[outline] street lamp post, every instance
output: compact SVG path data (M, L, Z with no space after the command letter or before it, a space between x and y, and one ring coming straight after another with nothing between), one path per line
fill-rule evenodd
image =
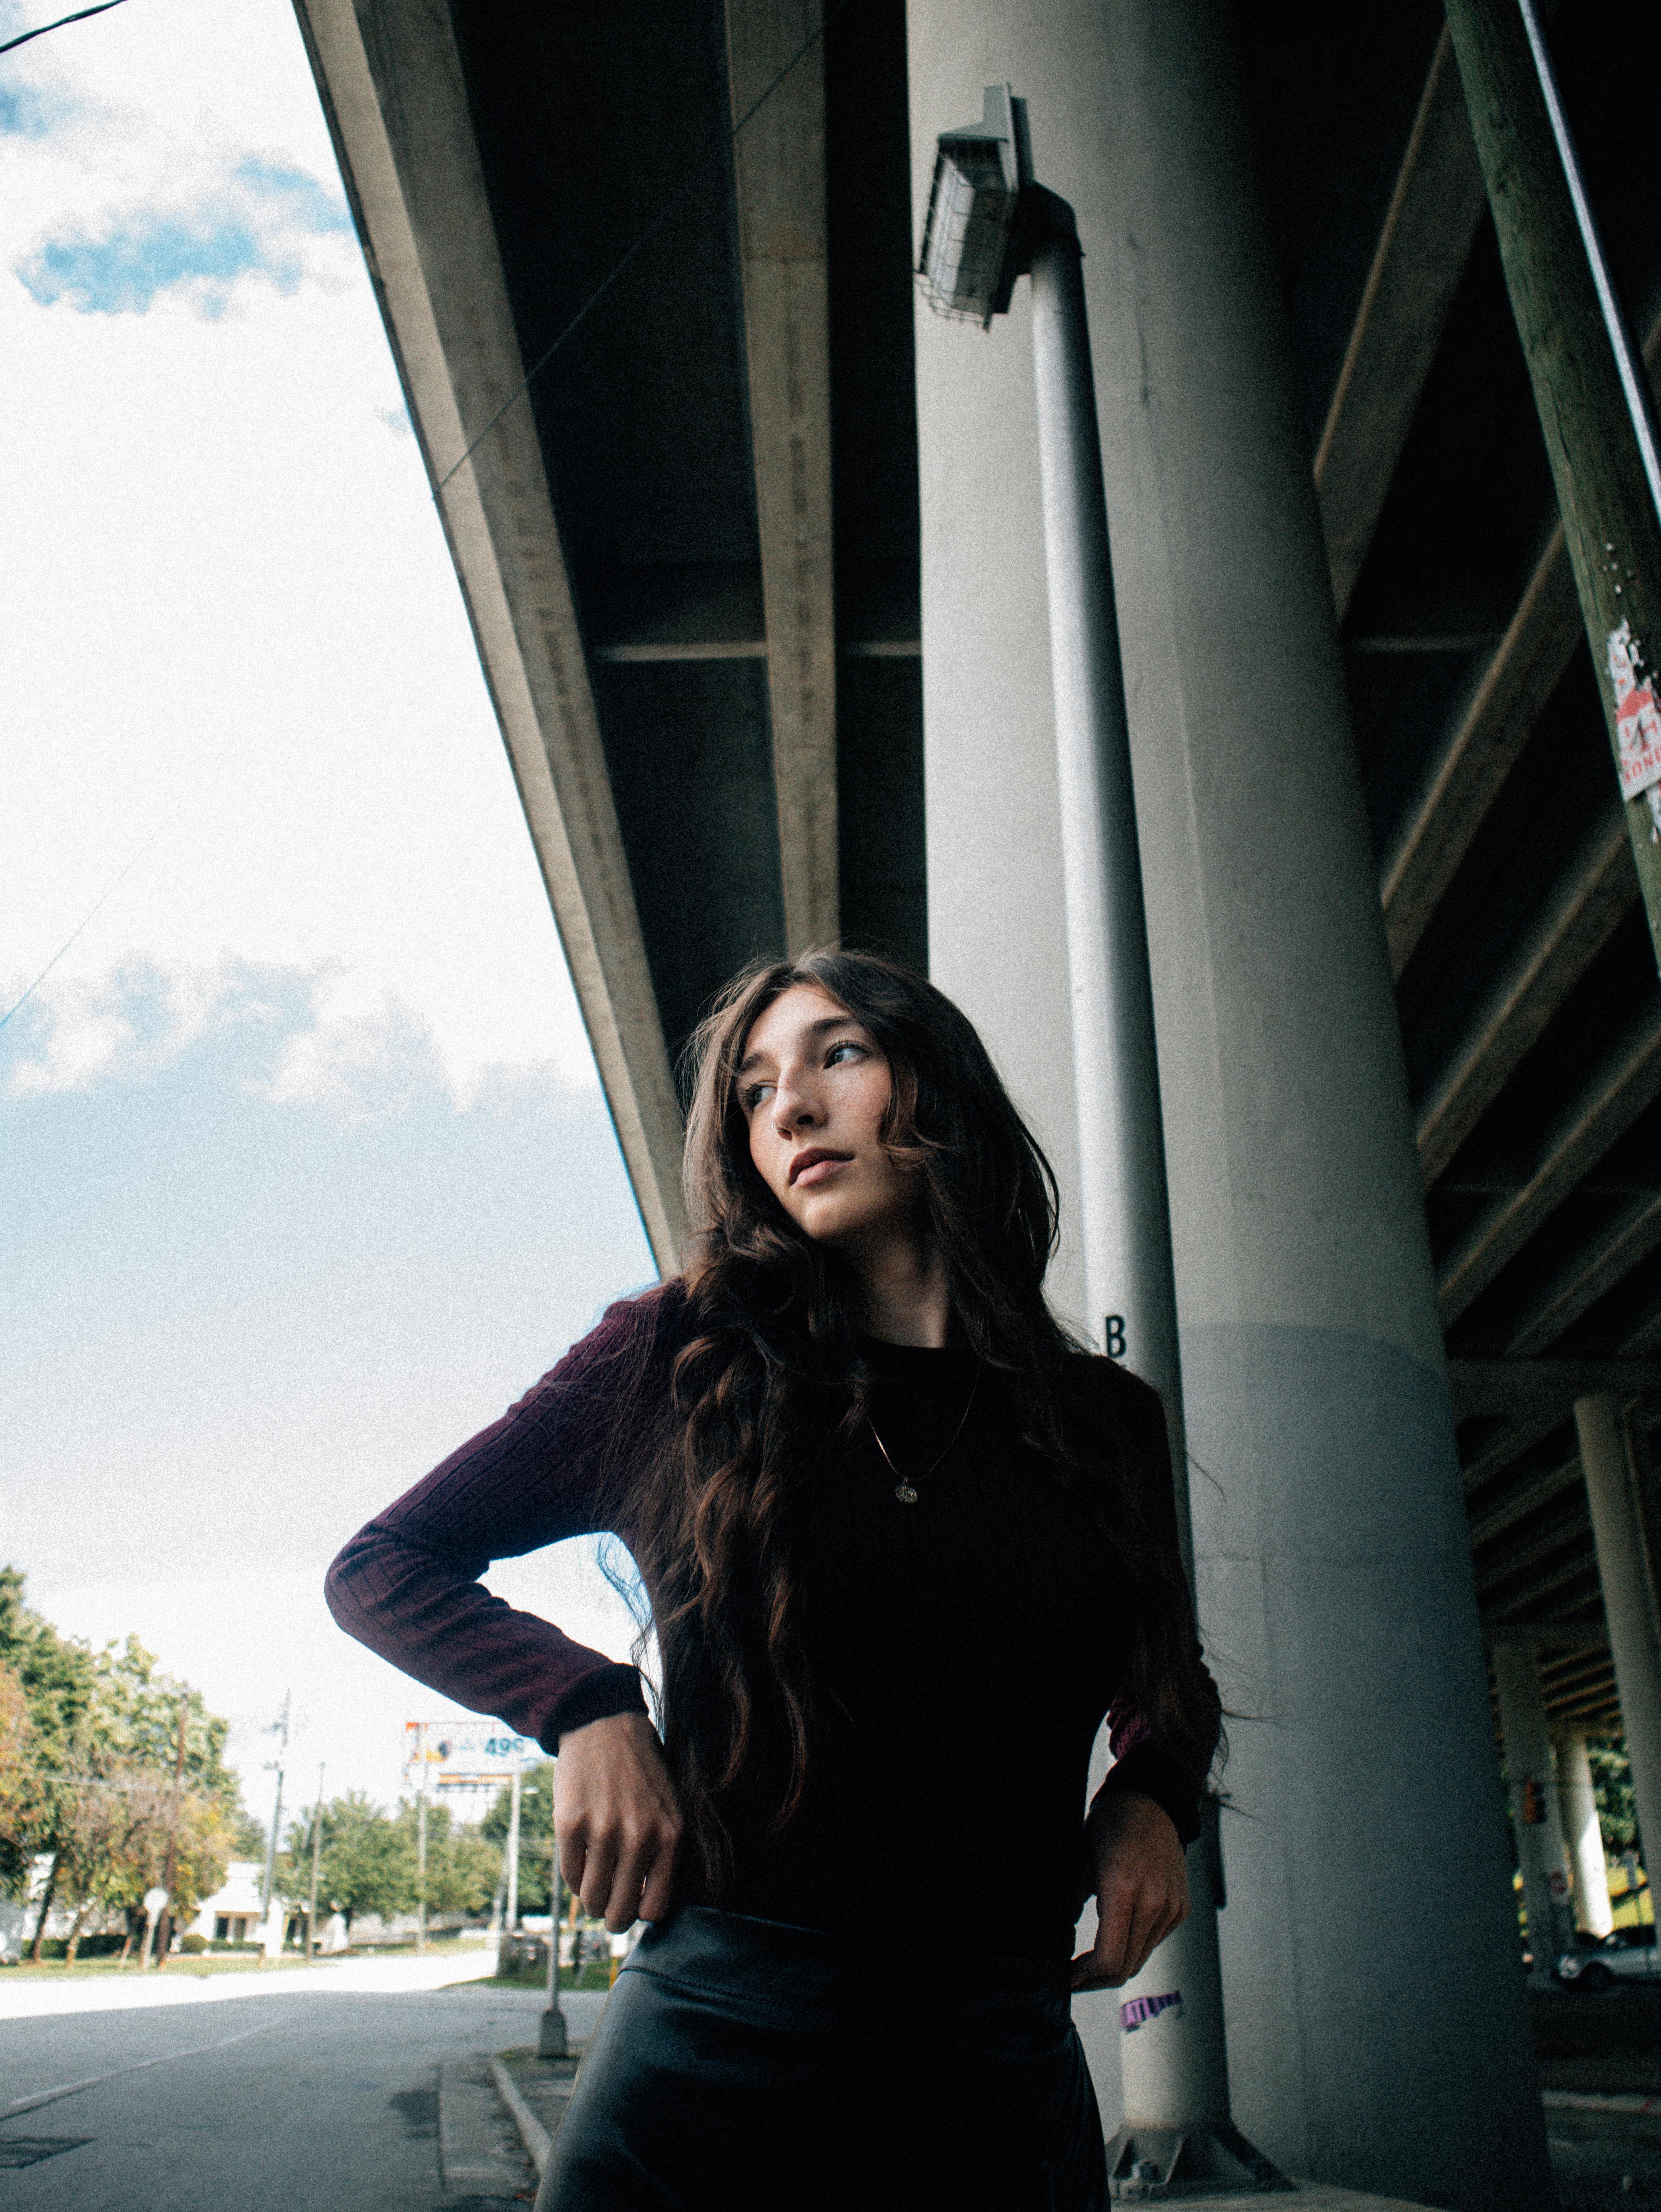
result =
M543 2058L563 2058L569 2052L568 2023L559 2004L559 1925L562 1885L557 1833L551 1832L551 1867L550 1902L549 2002L541 2021L538 2039L538 2056Z
M986 89L982 122L940 134L918 276L935 311L986 326L1007 308L1018 276L1031 276L1087 1293L1107 1349L1161 1393L1171 1431L1177 1520L1185 1565L1192 1571L1174 1279L1152 992L1128 730L1080 250L1073 208L1033 179L1025 105L1006 84ZM1213 1826L1188 1855L1191 1914L1122 1995L1125 2121L1108 2150L1111 2191L1125 2198L1288 2185L1231 2122L1216 1922L1216 1833Z
M522 1778L520 1768L515 1765L510 1780L510 1813L506 1860L506 1933L510 1942L518 1923L518 1890Z

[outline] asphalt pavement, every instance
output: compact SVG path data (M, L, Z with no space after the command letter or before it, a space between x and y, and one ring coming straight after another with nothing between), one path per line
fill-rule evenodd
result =
M0 2207L68 2212L459 2212L482 2203L460 2162L449 2186L441 2158L439 2082L477 2054L534 2044L544 1998L479 1978L485 1960L391 1960L192 1982L183 1975L65 1985L0 1978ZM581 1993L564 2000L573 2031L586 2033L601 1999Z

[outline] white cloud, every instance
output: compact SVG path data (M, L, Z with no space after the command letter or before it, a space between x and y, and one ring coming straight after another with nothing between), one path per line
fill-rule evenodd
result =
M282 0L145 0L18 51L19 88L56 127L0 137L0 344L8 363L0 556L9 582L0 653L0 803L15 838L0 886L0 1009L27 988L149 840L155 840L42 986L21 1087L80 1086L135 1066L120 980L137 961L165 979L176 1029L193 994L203 1021L249 968L297 970L320 979L279 1082L283 1097L362 1103L358 1071L395 1036L424 1039L458 1104L474 1100L493 1069L541 1067L592 1094L592 1066L439 526L355 240L325 228L338 179L291 13ZM82 312L71 285L45 304L12 272L52 240L131 240L141 212L235 203L271 261L295 258L286 296L258 266L157 286L143 313ZM203 319L204 284L224 312Z

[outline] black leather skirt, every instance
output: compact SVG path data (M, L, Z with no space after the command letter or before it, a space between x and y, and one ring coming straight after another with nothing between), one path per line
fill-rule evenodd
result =
M538 2212L1104 2212L1107 2199L1104 2141L1093 2090L1070 2014L1066 1966L1037 1961L867 1948L829 1935L693 1906L647 1931L619 1976L587 2051L536 2203Z

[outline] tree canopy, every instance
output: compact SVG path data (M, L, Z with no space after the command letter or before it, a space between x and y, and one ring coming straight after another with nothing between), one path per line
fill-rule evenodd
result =
M375 1914L386 1918L413 1909L417 1900L417 1807L405 1800L391 1815L361 1792L352 1792L322 1807L319 1853L319 1911L341 1912L349 1927L356 1916ZM480 1831L453 1823L448 1806L430 1803L428 1810L427 1905L431 1913L474 1915L489 1909L500 1874L501 1852ZM278 1886L291 1900L307 1896L311 1875L312 1816L307 1814L292 1822L277 1869Z
M52 1856L49 1894L75 1912L73 1942L87 1914L94 1909L135 1914L145 1889L168 1878L176 1917L185 1917L222 1881L240 1816L237 1778L223 1760L228 1723L208 1711L199 1692L161 1669L133 1636L96 1652L59 1632L24 1603L24 1576L9 1566L0 1570L0 1884L20 1894L36 1854Z

